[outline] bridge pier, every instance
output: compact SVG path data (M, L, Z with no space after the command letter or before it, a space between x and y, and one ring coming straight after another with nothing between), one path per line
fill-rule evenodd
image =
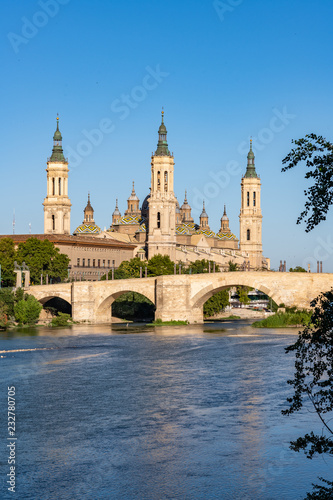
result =
M156 304L155 319L160 319L163 321L187 321L190 323L203 323L203 313L202 309L196 308L192 308L190 304L191 287L190 276L186 275L179 275L175 281L174 276L159 276L156 281Z
M84 281L86 282L75 282L71 283L71 295L72 313L72 317L74 321L83 322L85 321L94 323L96 322L95 313L95 299L94 288L92 282ZM109 321L111 323L111 313Z

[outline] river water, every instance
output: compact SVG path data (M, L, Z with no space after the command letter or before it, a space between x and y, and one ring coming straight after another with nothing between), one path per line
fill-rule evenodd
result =
M311 430L320 431L320 426L310 407L299 414L287 417L280 415L291 388L285 382L293 373L293 355L284 353L284 348L296 339L297 329L255 329L246 320L184 327L102 326L74 326L69 329L52 329L45 327L0 334L0 363L1 485L0 498L39 499L137 499L152 500L175 499L284 499L303 499L318 475L331 478L332 463L321 458L310 460L289 450L289 441ZM15 386L16 412L15 470L16 494L7 491L8 469L7 386Z

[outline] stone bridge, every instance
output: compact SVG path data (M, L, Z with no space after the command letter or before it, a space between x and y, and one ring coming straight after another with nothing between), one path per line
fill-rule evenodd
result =
M33 295L43 304L57 296L72 305L72 316L75 321L85 321L95 323L111 323L111 303L123 293L132 291L137 292L145 296L154 303L156 308L155 317L164 321L173 320L186 320L193 324L203 322L203 304L214 294L228 287L242 285L255 288L265 293L278 304L284 303L287 307L309 308L311 300L322 292L330 290L333 286L333 274L290 273L272 272L235 272L209 273L193 275L173 275L148 278L89 282L77 282L62 284L32 286L27 292Z

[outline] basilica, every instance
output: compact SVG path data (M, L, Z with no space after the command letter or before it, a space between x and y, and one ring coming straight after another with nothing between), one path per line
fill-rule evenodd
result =
M68 163L63 154L62 138L57 117L57 128L55 133L52 154L47 163L47 195L44 201L44 235L67 235L78 244L89 240L92 252L88 267L93 267L94 241L97 255L101 244L118 244L132 252L132 256L137 256L144 261L157 254L168 255L173 261L187 265L197 260L206 259L218 264L220 270L228 270L230 261L238 265L238 269L251 270L269 269L269 259L262 257L262 219L260 199L261 191L261 182L256 172L251 142L248 155L246 172L241 181L240 239L231 231L225 205L219 228L215 233L209 225L209 221L204 202L199 221L195 222L192 216L186 193L181 206L174 193L174 158L169 149L167 139L167 131L164 121L164 112L162 111L161 124L158 131L158 141L156 150L151 157L151 174L150 191L141 205L133 183L131 193L127 200L127 208L122 216L117 199L109 228L102 230L95 222L89 193L82 224L77 227L71 236L70 229L70 214L71 204L68 194ZM85 265L89 260L84 258Z

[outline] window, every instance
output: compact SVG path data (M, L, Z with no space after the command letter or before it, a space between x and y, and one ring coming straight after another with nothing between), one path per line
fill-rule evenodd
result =
M55 215L52 215L52 229L54 232L55 228Z
M253 206L256 206L256 192L253 192Z
M159 211L157 214L157 228L160 228L161 224L161 215Z
M92 264L94 268L95 266L95 259L93 259Z
M250 241L250 229L247 229L247 241Z
M164 174L164 190L167 191L168 189L168 172L165 171Z
M131 203L130 207L130 211L133 212L133 206Z
M115 264L115 260L112 261L112 265L114 268Z
M157 188L159 191L161 186L160 175L160 171L158 171L157 174Z
M52 194L55 195L55 180L56 179L52 178Z
M90 259L88 259L87 262L87 266L90 267Z
M77 265L79 268L80 264L80 258L77 258Z
M85 267L85 260L83 257L82 262L82 266Z
M59 189L59 195L61 195L61 178L58 179Z
M98 259L98 267L100 267L100 259Z
M105 259L103 259L103 267L105 267Z
M247 206L251 205L250 204L250 194L251 193L247 192Z
M110 260L108 260L108 267L110 267Z

